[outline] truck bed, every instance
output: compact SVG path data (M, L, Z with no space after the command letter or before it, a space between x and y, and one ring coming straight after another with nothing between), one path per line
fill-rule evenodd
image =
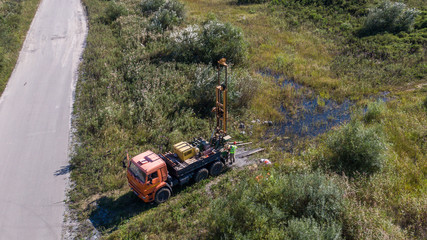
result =
M206 155L198 157L196 156L186 160L187 161L181 161L175 154L171 153L160 154L160 156L165 162L167 166L170 175L176 178L180 178L211 163L215 161L220 159L221 153L222 152L213 150L210 155Z

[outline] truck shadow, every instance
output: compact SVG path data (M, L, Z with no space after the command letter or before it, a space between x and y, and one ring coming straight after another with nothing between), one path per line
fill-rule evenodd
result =
M104 232L111 232L117 229L118 225L125 220L130 218L140 213L148 210L156 206L155 204L149 204L145 203L136 196L133 192L129 191L116 199L112 197L102 197L92 204L92 206L95 205L95 206L90 215L89 219L94 227L99 231Z
M72 169L71 165L65 165L67 166L62 166L58 171L57 169L54 173L54 176L58 176L65 175L70 173Z

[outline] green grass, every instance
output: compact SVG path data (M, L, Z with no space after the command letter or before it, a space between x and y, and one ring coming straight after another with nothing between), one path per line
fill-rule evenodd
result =
M427 111L425 105L427 89L420 84L425 82L425 27L417 27L412 32L361 37L357 35L369 7L377 4L372 0L361 6L352 2L343 9L325 6L272 3L238 5L236 1L185 0L186 17L165 28L152 28L152 15L142 13L140 1L128 0L113 3L97 0L83 0L89 11L89 32L78 84L74 111L77 141L71 163L74 187L69 194L69 203L81 221L90 218L106 239L243 239L282 238L286 237L331 239L337 233L343 239L392 239L425 238L426 202L426 162ZM269 167L251 166L245 169L228 171L217 178L179 189L169 202L158 206L146 205L130 192L121 165L127 149L132 156L148 149L158 152L169 150L172 144L198 136L208 137L213 126L211 110L213 99L212 91L215 80L215 72L211 65L188 59L176 61L170 57L171 36L191 25L199 25L213 18L241 30L248 49L245 59L231 66L231 134L238 139L252 141L267 150L258 157L270 159L274 164ZM257 73L264 69L283 74L319 93L319 100L349 98L358 100L359 109L352 118L362 130L348 133L346 149L332 149L329 143L346 130L332 131L314 139L308 139L296 147L295 154L284 152L277 146L283 138L277 137L266 140L266 126L254 125L252 136L239 134L238 122L250 123L252 119L279 120L283 118L278 108L282 104L294 112L299 111L292 102L298 100L298 93L289 88L279 89L276 79ZM347 151L359 151L359 160L369 161L381 158L382 167L366 174L344 174L323 164L342 154L350 156ZM363 141L381 132L381 151L368 158L359 146L369 147L350 135L361 133ZM377 103L369 96L385 90L391 91L388 103ZM90 235L90 227L82 224L78 230L81 238ZM410 7L423 7L421 1L406 1ZM423 14L415 26L422 26ZM351 146L353 139L360 143Z
M26 35L38 6L40 0L25 0L21 1L5 0L1 0L0 3L0 95L4 90L8 80L14 68L19 55L19 52L25 39Z

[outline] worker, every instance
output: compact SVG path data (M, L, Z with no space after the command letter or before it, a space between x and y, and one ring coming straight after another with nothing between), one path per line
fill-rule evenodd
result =
M235 161L235 153L237 148L236 143L235 141L233 144L233 145L230 146L230 152L229 150L230 156L230 164L233 164Z

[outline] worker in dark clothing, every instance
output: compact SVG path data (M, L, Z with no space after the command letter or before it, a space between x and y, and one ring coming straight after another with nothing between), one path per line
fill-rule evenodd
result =
M232 146L231 144L229 151L230 155L230 162L231 164L235 162L235 153L237 148L236 143L235 141Z

